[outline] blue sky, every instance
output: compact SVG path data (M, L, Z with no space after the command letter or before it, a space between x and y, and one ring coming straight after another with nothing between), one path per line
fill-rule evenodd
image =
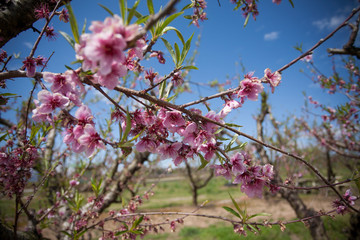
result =
M221 8L215 0L209 0L206 11L209 20L200 23L200 29L193 26L188 26L188 20L179 19L170 24L181 30L185 39L195 32L194 40L201 33L201 39L196 64L199 70L191 72L191 82L206 83L216 79L220 82L224 82L228 76L233 77L238 73L243 75L239 66L240 62L246 67L246 71L255 71L255 76L262 77L264 69L268 68L276 70L300 55L293 47L298 44L302 44L304 50L308 49L320 39L326 36L350 14L351 10L359 4L357 0L293 0L295 8L292 8L289 2L285 0L279 5L273 4L271 0L263 0L258 4L259 14L256 21L250 19L246 28L243 27L244 19L240 11L233 11L233 6L229 0L220 0ZM271 96L270 100L275 116L281 119L290 114L299 115L304 102L303 91L326 104L335 105L343 100L335 95L329 96L316 86L299 70L305 68L305 63L299 62L289 69L283 72L281 84ZM41 40L41 46L35 56L40 55L47 57L54 51L54 55L48 65L47 71L62 72L66 70L64 66L75 60L74 50L59 34L56 41ZM73 0L72 5L81 28L86 17L88 27L93 20L103 21L109 14L96 4L99 2L108 7L115 13L119 13L118 0L105 0L101 1L87 0L84 6L85 1ZM331 47L341 48L347 41L349 34L349 28L343 28L329 41L315 51L314 60L318 68L325 73L331 73L331 61L325 49ZM8 66L12 69L19 68L24 57L29 54L31 48L36 38L36 34L28 30L6 44L3 49L10 53L20 53L20 59L14 61ZM260 102L247 101L244 106L228 117L228 121L243 125L242 131L251 135L256 135L255 124L252 116L256 114L260 107ZM28 79L16 79L9 82L7 90L0 90L4 92L16 92L27 98L32 87ZM159 70L160 74L167 74L173 66L171 59L163 44L160 42L153 48L166 53L167 65L162 66L152 59L143 65ZM199 95L204 96L216 93L214 88L192 86L192 93L179 98L178 102L183 103L197 99ZM70 33L70 25L55 20L52 25L55 29ZM222 102L217 101L210 101L215 110L220 110ZM171 43L175 41L179 42L175 34L169 33L167 37ZM167 2L163 0L154 0L156 9ZM45 23L41 19L34 26L40 28ZM235 87L239 84L238 80L233 80L231 86ZM142 6L138 11L148 12ZM178 7L185 5L183 0Z

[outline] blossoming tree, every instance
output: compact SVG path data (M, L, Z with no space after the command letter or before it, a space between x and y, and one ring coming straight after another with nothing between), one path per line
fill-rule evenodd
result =
M305 215L297 221L305 221L335 212L360 211L353 206L356 199L348 189L344 194L340 192L317 169L303 158L282 148L268 144L261 138L253 137L238 130L236 124L226 122L226 116L249 100L256 101L265 88L269 87L272 93L281 81L281 73L301 59L307 56L322 43L331 37L332 33L285 66L276 71L265 69L264 75L257 77L252 73L246 74L236 87L194 101L179 105L175 101L190 71L198 68L186 62L192 40L192 35L186 40L179 29L169 25L176 19L183 16L196 26L206 19L206 2L202 0L192 0L185 6L177 0L171 0L156 13L152 0L146 0L147 13L137 11L139 5L146 1L137 1L133 4L120 0L120 14L115 13L103 6L110 15L106 19L92 22L86 31L80 31L70 3L66 2L66 8L59 9L65 3L57 0L43 1L32 6L33 0L3 2L7 15L0 16L2 22L20 8L29 13L15 17L27 22L24 28L29 28L36 19L44 19L44 27L40 30L35 29L39 35L30 52L23 60L23 66L18 69L7 69L12 56L2 49L0 60L2 65L0 76L1 86L6 87L6 81L23 77L31 78L34 84L30 98L22 107L18 124L2 118L3 131L0 158L0 183L2 193L15 201L16 211L12 229L1 225L6 238L41 238L41 228L54 228L58 238L78 239L95 229L101 230L101 239L132 238L151 232L156 232L167 224L174 230L177 223L182 223L187 216L210 217L231 223L237 233L246 235L246 229L252 232L259 232L258 226L280 225L283 230L287 222L257 222L252 219L260 214L248 215L230 195L235 208L224 207L237 218L232 219L221 216L200 215L196 213L162 212L143 213L136 210L138 206L151 195L152 188L141 196L135 196L119 210L111 211L105 219L98 216L111 204L116 201L136 173L154 154L163 159L171 159L176 166L193 159L201 163L200 168L212 167L216 176L221 176L241 186L240 190L250 197L262 197L263 191L277 192L283 186L278 178L274 178L274 170L271 161L258 161L246 151L244 143L237 143L237 136L242 136L262 146L259 152L267 148L288 156L304 164L329 188L337 195L336 207L328 212L314 212L311 216ZM41 39L46 37L51 39L55 37L54 28L49 25L55 16L71 25L72 34L60 32L73 48L76 62L63 73L43 72L51 58L42 56L34 57ZM111 102L112 107L107 109L102 124L96 124L91 104L84 99L95 92ZM159 44L164 44L175 66L168 74L161 77L155 69L144 67L143 60L151 58L165 65L164 53L158 50ZM105 178L91 178L92 193L89 197L77 189L89 169L94 168L96 159L102 159L104 165L97 175L107 173ZM259 14L256 0L232 1L235 7L241 9L246 18L245 26L251 16L255 17ZM43 187L47 193L49 205L36 213L30 212L29 205ZM218 112L210 109L205 113L195 106L213 99L224 102L223 108ZM1 38L2 45L22 31L23 27L11 29L4 25ZM34 170L40 176L30 196L25 196L24 190ZM21 214L28 216L30 229L25 233L18 231L18 221ZM151 222L151 215L176 215L173 220L156 223ZM182 44L182 50L176 42L173 46L166 37L168 31L174 31ZM5 110L14 93L2 93L0 97ZM68 169L67 161L76 161L75 173L62 174ZM236 134L230 141L221 137L224 130ZM344 26L359 11L358 7L334 32ZM358 139L357 131L346 131L350 139ZM55 149L55 139L60 139L65 144ZM144 83L139 86L135 84L140 77ZM216 158L216 163L208 166L210 160ZM345 129L355 127L349 122ZM358 142L351 140L350 145L354 146ZM360 88L357 80L355 90ZM278 4L282 1L272 1Z

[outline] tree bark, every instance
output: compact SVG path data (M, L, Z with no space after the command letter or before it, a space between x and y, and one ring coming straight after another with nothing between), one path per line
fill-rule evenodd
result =
M8 240L15 239L15 235L13 229L7 226L1 221L0 222L0 239ZM29 232L25 232L17 231L17 234L16 239L19 240L36 240L40 239L38 235L37 237L34 233Z
M360 239L360 215L356 213L352 213L350 219L350 228L348 240L351 240Z
M186 171L190 181L190 185L192 193L192 201L194 206L198 206L198 190L206 186L212 178L213 176L213 172L211 169L209 176L205 179L203 183L201 183L199 179L194 179L193 173L192 172L191 167L188 162L185 162L186 166Z
M136 152L133 161L126 167L122 170L121 174L115 184L110 187L109 191L105 194L104 199L104 201L102 205L98 210L99 213L101 213L113 203L122 192L124 190L126 185L134 175L142 166L148 159L150 153L147 152L141 153ZM86 210L86 205L85 208Z
M8 41L15 37L20 33L32 27L33 24L38 20L35 16L35 8L39 7L41 4L46 3L49 5L49 9L52 10L56 4L50 1L46 0L14 0L8 1L4 0L0 0L0 47L4 46ZM63 1L59 5L59 7L63 5Z

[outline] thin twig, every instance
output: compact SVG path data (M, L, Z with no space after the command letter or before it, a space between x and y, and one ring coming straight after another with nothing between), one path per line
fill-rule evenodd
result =
M353 10L351 14L345 19L343 23L342 23L334 30L328 35L324 38L317 42L314 46L304 53L289 63L282 67L278 70L276 71L280 73L294 64L304 57L310 54L318 47L323 43L333 36L336 32L346 25L347 25L347 23L360 9L360 7L357 7L359 8Z
M165 8L156 14L150 16L145 26L140 30L138 34L133 37L127 44L128 44L127 47L130 48L134 46L135 46L136 41L140 39L144 36L146 35L146 34L159 20L167 15L172 13L175 5L180 0L172 0L164 7Z
M173 70L169 75L165 77L160 81L152 86L142 91L147 92L148 92L155 88L156 87L161 84L165 81L171 77L177 72L181 69L177 68Z
M277 186L290 189L295 190L295 189L298 190L305 190L318 189L327 188L331 186L335 186L345 184L343 183L347 183L352 181L354 180L349 179L336 183L328 185L317 186L313 187L300 187L285 185L281 184L277 184Z
M230 94L231 94L241 89L240 85L239 87L235 87L237 88L227 90L213 95L205 97L201 99L191 102L181 105L180 104L180 108L185 108L194 105L204 102L208 101L208 100L224 96ZM0 76L1 78L1 74Z
M62 1L57 1L56 5L55 5L54 9L49 17L46 22L40 34L39 35L39 36L34 44L34 45L28 57L31 58L32 58L35 53L35 52L40 41L46 30L46 29L50 22L53 17L54 17L56 10L61 2Z

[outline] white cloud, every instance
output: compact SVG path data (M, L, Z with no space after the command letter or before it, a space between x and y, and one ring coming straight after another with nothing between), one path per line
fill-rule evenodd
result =
M33 45L32 43L28 42L24 42L24 44L27 48L32 49Z
M343 16L333 16L330 20L329 25L328 27L332 29L333 28L335 28L341 24L345 19L345 17Z
M345 18L346 17L338 15L340 16L334 16L329 19L330 18L325 18L320 20L314 21L313 24L315 26L321 30L326 29L332 30L336 28L338 26L344 21Z
M268 41L275 40L279 38L279 32L273 31L274 32L266 33L264 36L264 40Z

